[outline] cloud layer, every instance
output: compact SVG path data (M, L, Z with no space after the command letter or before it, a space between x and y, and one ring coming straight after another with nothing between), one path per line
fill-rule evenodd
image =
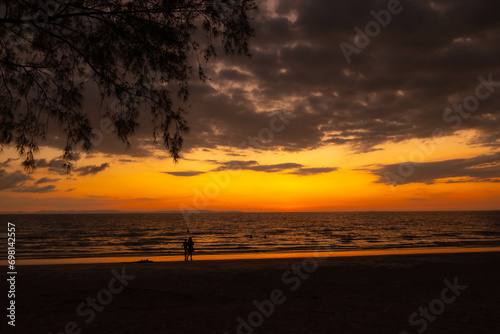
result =
M265 149L304 150L330 144L347 145L359 152L374 150L381 144L416 138L429 138L436 127L441 127L450 134L456 131L472 129L479 131L478 144L498 147L500 123L500 44L498 40L500 25L497 14L500 10L500 3L492 1L402 1L403 12L393 16L390 23L348 64L339 46L341 42L354 43L354 26L364 30L366 23L375 20L369 12L387 9L387 1L330 1L322 0L300 1L279 1L274 12L262 11L255 23L257 28L252 59L236 59L233 64L227 62L218 64L223 70L211 73L214 84L194 87L190 124L193 130L186 140L188 148L228 146L235 149L250 136L256 137L263 128L268 127L273 110L282 109L295 116L281 133L277 133L270 142L256 141ZM444 112L473 94L479 83L478 76L487 77L491 74L496 86L488 99L481 101L479 108L461 122L460 126L444 120ZM448 117L461 115L455 112Z
M465 119L455 111L450 116L459 116L463 119L459 127L443 118L445 111L474 94L480 76L492 76L494 82L500 82L500 42L499 2L490 0L402 1L403 12L391 17L390 23L357 54L353 54L349 65L339 45L343 42L354 45L355 27L364 30L367 23L375 20L371 13L387 9L387 0L358 1L344 0L274 0L263 1L253 21L256 33L251 45L253 58L238 57L231 59L222 56L204 68L210 79L207 83L192 82L188 120L192 131L185 136L185 152L194 149L228 149L230 154L239 154L243 147L267 150L301 151L332 144L347 145L357 152L376 150L384 143L431 137L433 128L441 127L449 134L463 130L477 130L476 144L498 147L500 135L500 86L495 86L489 98L481 102L479 108ZM143 157L152 155L151 129L148 112L140 118L141 125L132 141L132 150L127 151L123 143L116 139L113 133L103 132L96 150L105 153ZM87 94L87 108L95 127L99 131L98 94L90 88ZM276 122L272 135L262 129L272 129L270 122L278 109L293 117L288 123ZM62 148L64 143L59 131L52 127L49 144Z
M203 84L193 78L187 118L192 131L185 136L184 153L197 149L213 150L240 157L248 147L257 150L303 151L330 145L346 145L356 152L365 152L382 149L384 144L432 137L434 128L442 128L448 135L465 130L475 130L474 144L498 149L500 141L500 42L499 2L488 0L401 1L402 12L391 17L390 23L348 62L340 47L341 42L355 45L355 26L364 31L367 23L374 21L373 13L387 9L387 0L356 1L348 0L270 0L261 2L259 13L253 14L256 36L251 42L252 58L238 57L230 59L222 55L214 62L205 66L205 72L211 79ZM143 113L130 150L110 132L100 128L98 92L91 88L86 91L86 109L96 130L101 131L96 149L100 153L134 157L120 161L131 162L154 156L149 114ZM465 113L458 107L475 94L480 78L492 78L488 98L480 101L477 110ZM61 149L66 145L58 127L51 124L47 145ZM41 159L37 165L59 175L65 174L60 158L49 161ZM111 166L103 165L75 167L77 175L95 175ZM292 173L300 175L315 174L323 170L298 165ZM249 165L249 170L268 172L274 168L281 172L283 166ZM166 172L178 176L200 175L197 171ZM0 167L8 167L12 160L3 162ZM277 112L287 117L276 117Z
M456 159L441 161L416 164L407 163L386 165L374 170L373 174L379 177L376 183L385 183L391 185L397 185L413 183L421 183L432 184L441 179L452 179L447 181L451 183L460 182L500 182L500 153L488 155L483 155L467 159Z
M43 178L37 181L32 185L26 185L26 182L34 180L32 177L20 171L9 172L4 169L0 169L0 191L9 191L21 193L45 193L55 191L56 187L55 185L51 185L39 186L39 184L56 181L45 178Z
M336 167L327 167L315 168L307 167L301 164L293 163L269 164L259 164L256 160L246 161L235 160L224 162L220 162L211 160L210 163L219 165L219 166L209 172L216 172L236 170L241 171L250 171L268 173L274 173L293 174L303 176L315 175L320 174L333 172L339 169ZM161 173L163 173L175 176L189 177L207 173L208 172L194 171L182 171L178 172L172 171L166 171Z

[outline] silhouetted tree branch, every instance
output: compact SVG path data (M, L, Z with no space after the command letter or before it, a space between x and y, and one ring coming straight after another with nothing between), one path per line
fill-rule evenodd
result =
M192 69L191 53L196 55L199 79L205 80L201 59L208 61L216 57L216 43L221 43L226 53L249 55L249 40L253 34L248 13L258 7L253 0L79 0L16 1L0 0L0 146L13 144L24 159L24 167L31 172L36 167L34 155L47 134L49 119L55 119L68 136L63 155L70 169L70 160L77 146L89 152L93 149L93 136L89 118L83 111L83 90L90 85L96 85L102 102L114 101L114 107L107 106L104 115L113 121L116 135L129 146L128 138L136 131L141 104L151 112L154 124L153 138L161 138L173 158L177 161L182 145L182 135L188 131L183 108L174 109L173 94L185 100L189 95L189 80ZM172 85L177 86L176 91L171 90Z

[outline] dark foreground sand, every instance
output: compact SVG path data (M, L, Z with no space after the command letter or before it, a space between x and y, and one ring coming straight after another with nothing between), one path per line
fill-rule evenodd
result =
M17 301L16 329L7 328L7 332L23 333L189 333L237 333L240 323L240 333L371 333L398 334L402 332L415 333L425 328L425 333L487 333L500 334L500 253L397 255L389 256L336 258L319 261L316 271L314 260L305 262L301 259L280 259L170 262L143 264L94 264L39 266L23 266L18 269L16 301ZM111 271L123 272L136 278L122 278L125 288ZM419 315L419 308L430 308L437 314ZM264 302L261 312L253 302L269 300L272 294L274 301ZM97 298L95 306L98 312L88 305L87 298ZM6 331L6 318L3 314L2 332ZM450 285L458 284L454 292L445 282L446 278ZM237 321L238 317L246 320L244 325ZM413 326L408 319L413 313Z

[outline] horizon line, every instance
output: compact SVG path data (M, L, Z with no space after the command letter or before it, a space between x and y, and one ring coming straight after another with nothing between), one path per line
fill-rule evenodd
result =
M495 212L500 211L500 209L469 209L467 210L339 210L325 211L321 210L305 211L253 211L231 210L189 210L183 212L185 213L193 214L228 213L368 213L372 212L376 213L393 212ZM182 210L157 210L151 211L139 210L135 211L115 210L49 210L27 211L0 211L0 215L15 214L97 214L101 213L120 214L143 214L166 213L171 213L182 214Z

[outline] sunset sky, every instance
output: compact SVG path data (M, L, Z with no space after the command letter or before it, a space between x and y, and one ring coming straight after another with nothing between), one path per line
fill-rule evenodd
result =
M90 156L82 153L75 157L73 173L68 176L60 167L65 138L57 126L50 126L48 139L37 154L38 168L33 174L26 174L14 147L5 147L0 155L0 211L75 210L122 210L127 211L200 210L285 211L415 210L500 210L500 26L498 1L401 1L389 18L378 15L386 20L378 31L368 31L368 42L361 37L355 38L357 27L361 30L383 10L388 11L389 1L270 0L261 2L259 12L253 14L256 35L251 44L252 58L218 56L217 60L204 66L209 79L205 84L193 78L187 119L191 130L185 137L182 159L175 163L162 146L153 144L149 116L146 112L129 150L112 132L112 127L100 119L98 94L90 88L86 93L86 110L91 115L97 138L95 151ZM356 51L346 57L344 45L350 45Z

